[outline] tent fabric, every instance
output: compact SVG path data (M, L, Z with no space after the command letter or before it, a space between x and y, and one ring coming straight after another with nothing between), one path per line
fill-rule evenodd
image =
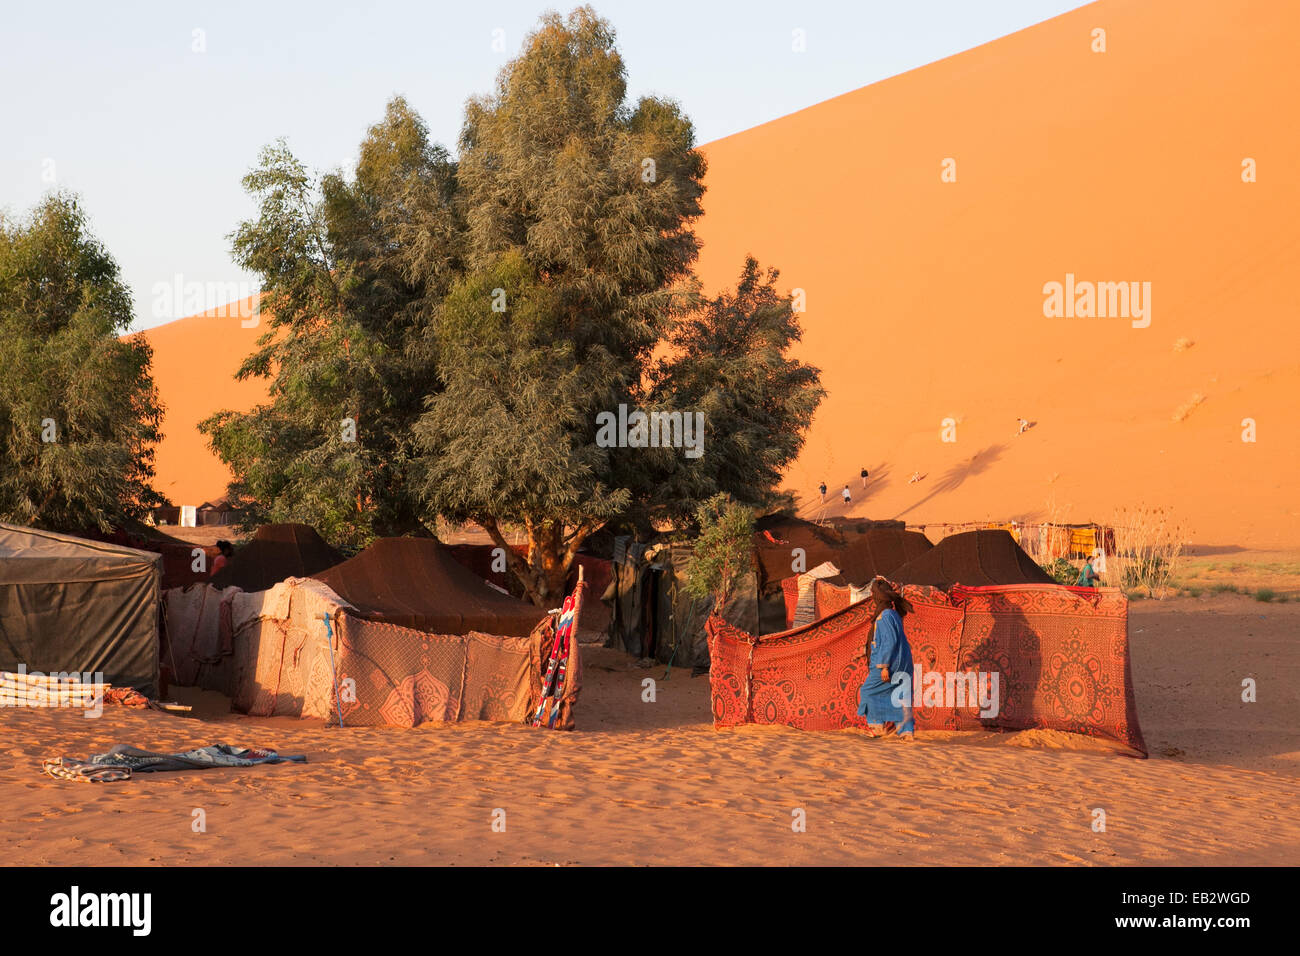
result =
M162 660L170 683L180 686L197 686L205 690L229 691L232 648L229 621L234 596L242 592L237 588L218 589L209 584L199 584L183 588L168 589L163 592L166 630Z
M314 575L340 563L344 558L309 525L286 523L262 525L246 543L238 546L228 564L210 579L217 588L237 587L246 592L266 590L291 577L305 577Z
M23 664L28 672L102 674L106 683L133 688L150 697L158 694L159 666L158 606L161 556L119 545L0 523L0 670L15 671Z
M283 715L339 721L334 678L342 690L342 722L348 726L391 725L409 728L430 721L490 720L524 722L539 699L546 653L554 639L554 618L547 615L526 638L472 631L464 634L436 634L360 617L324 583L310 579L292 579L264 592L235 594L230 622L233 652L230 692L235 709L258 717ZM581 689L580 651L573 642L556 730L574 728L574 706ZM331 614L332 656L322 613Z
M509 571L493 570L501 565L496 559L497 546L490 544L455 544L444 546L456 561L483 579L514 594L521 592ZM589 594L602 595L612 580L612 562L607 559L581 553L575 555L567 586L571 589L575 586L578 568L583 570ZM609 606L593 600L584 611L580 624L587 633L603 634L609 627ZM511 545L522 558L527 556L527 545Z
M903 620L918 674L954 675L970 672L998 673L1000 708L995 716L982 717L977 706L960 706L959 699L928 704L922 695L915 698L917 728L946 730L1047 728L1114 740L1145 757L1146 747L1136 715L1127 630L1127 600L1118 588L1087 589L1037 585L937 588L907 585L902 591L916 609ZM857 713L858 691L864 679L872 606L858 602L807 626L757 638L715 617L708 622L711 662L712 708L715 728L753 723L786 725L807 730L833 730L866 726Z
M946 537L937 545L890 572L882 572L897 583L948 588L956 584L975 586L1026 584L1054 584L1053 580L1016 542L1009 532L1002 530L975 530Z
M769 595L780 591L782 580L799 571L795 561L794 548L802 549L802 568L812 568L830 560L840 569L845 583L861 584L879 574L889 575L898 567L927 553L934 546L922 533L907 530L899 523L854 522L835 526L825 526L794 518L776 521L769 518L756 524L755 555L761 593Z
M430 538L379 538L357 556L313 576L355 609L356 616L434 633L463 635L473 630L526 638L546 614L542 609L493 589L481 578L457 561L442 543Z
M662 663L686 667L708 667L709 663L706 623L714 608L714 597L696 598L688 594L689 566L695 551L690 545L674 544L659 556L656 621L657 629L653 650L654 659ZM720 613L725 619L742 628L755 629L758 623L756 577L752 574L744 574L736 583Z

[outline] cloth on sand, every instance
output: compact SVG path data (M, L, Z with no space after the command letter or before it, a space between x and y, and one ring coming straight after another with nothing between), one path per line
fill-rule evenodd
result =
M105 754L94 755L84 761L66 758L44 761L43 770L51 776L100 782L129 779L133 772L171 771L220 767L242 767L281 762L306 762L305 755L281 755L273 750L261 748L244 748L218 744L178 753L164 753L145 750L126 745L117 745Z
M878 725L887 722L903 723L904 719L904 708L893 702L893 694L896 687L902 686L902 700L910 704L913 664L912 653L904 632L901 616L892 608L887 608L877 617L872 634L868 674L860 689L858 714L867 718L868 725ZM888 669L889 680L881 680L881 667ZM909 732L911 728L900 727L900 732Z

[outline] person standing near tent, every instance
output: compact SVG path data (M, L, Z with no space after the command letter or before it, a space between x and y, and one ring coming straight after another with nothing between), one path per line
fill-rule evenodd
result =
M881 576L877 576L870 584L870 597L875 605L868 644L863 653L868 657L869 672L860 689L858 714L867 718L867 734L871 737L884 737L896 723L898 737L912 740L915 728L911 697L913 677L913 658L903 625L903 618L914 609L896 587Z
M233 546L231 542L225 539L217 541L216 546L218 550L218 554L213 560L212 566L210 572L210 577L214 576L227 565L234 552Z
M1095 551L1085 562L1075 583L1076 587L1097 587L1096 582L1100 579L1100 575L1095 571L1092 562L1098 556Z

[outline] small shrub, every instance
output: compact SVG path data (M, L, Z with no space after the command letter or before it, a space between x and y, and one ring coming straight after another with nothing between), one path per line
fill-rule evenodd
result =
M1042 566L1044 571L1051 576L1056 583L1064 585L1074 585L1078 578L1079 570L1071 562L1064 558L1058 557L1054 561Z
M1260 588L1255 592L1254 596L1257 601L1264 602L1272 602L1276 596L1275 592L1270 588Z

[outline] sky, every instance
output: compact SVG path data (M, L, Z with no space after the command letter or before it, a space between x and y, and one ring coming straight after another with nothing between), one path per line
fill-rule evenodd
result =
M433 139L454 150L467 97L492 91L497 73L548 8L566 12L577 4L530 2L309 2L225 0L221 2L5 3L0 25L0 213L19 219L51 189L78 193L95 233L118 262L135 298L135 330L190 315L196 294L209 307L257 291L256 280L231 259L229 235L256 211L239 184L263 146L280 138L313 170L351 169L361 139L393 95L403 95L426 120ZM693 120L700 145L982 44L1084 5L1076 0L910 0L701 2L697 0L593 0L592 7L613 24L627 69L630 98L651 94L675 98Z

